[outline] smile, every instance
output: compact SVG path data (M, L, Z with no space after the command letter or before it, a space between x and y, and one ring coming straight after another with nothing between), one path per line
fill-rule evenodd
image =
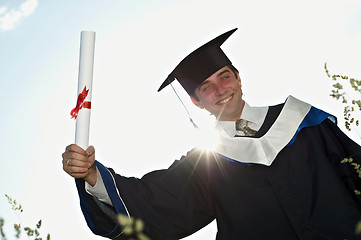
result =
M230 96L226 98L221 100L222 101L220 101L215 104L219 104L218 105L227 103L233 98L233 94L231 95Z

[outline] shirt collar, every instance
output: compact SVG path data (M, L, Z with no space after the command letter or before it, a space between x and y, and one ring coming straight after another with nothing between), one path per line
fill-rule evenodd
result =
M248 125L254 130L258 131L262 125L265 119L268 109L268 107L252 107L248 104L245 102L240 118L249 121L251 125ZM222 128L230 137L232 137L236 135L235 121L220 121L216 124L218 128Z

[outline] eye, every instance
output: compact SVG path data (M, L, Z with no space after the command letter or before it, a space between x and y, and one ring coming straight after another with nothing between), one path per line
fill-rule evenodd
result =
M202 92L204 92L210 89L211 88L208 84L207 86L203 86L202 88Z
M230 76L227 74L228 75L224 75L221 77L221 81L227 81L225 80L229 79Z

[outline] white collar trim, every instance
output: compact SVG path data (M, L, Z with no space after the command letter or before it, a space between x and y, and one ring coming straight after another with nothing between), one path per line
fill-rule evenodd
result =
M259 138L240 137L236 138L230 137L224 130L220 129L220 141L215 150L218 153L234 160L245 163L255 163L270 166L278 154L290 141L296 132L299 126L311 108L309 104L301 101L291 96L289 96L286 101L280 114L274 123L265 135Z

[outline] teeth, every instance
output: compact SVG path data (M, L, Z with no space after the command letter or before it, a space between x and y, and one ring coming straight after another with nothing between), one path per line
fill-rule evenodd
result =
M218 104L222 104L226 103L232 99L233 95L230 96L226 98L221 101L218 102Z

